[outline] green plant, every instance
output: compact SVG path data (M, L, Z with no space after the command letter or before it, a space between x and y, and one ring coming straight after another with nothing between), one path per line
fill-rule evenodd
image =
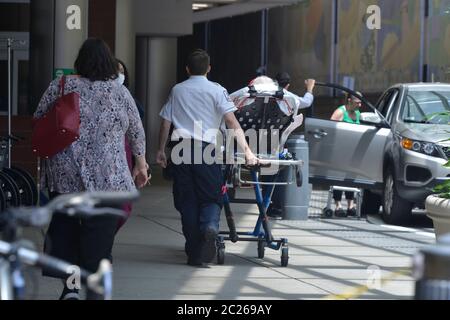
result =
M439 197L447 199L450 199L450 180L448 180L434 187L433 191L437 193ZM448 161L445 165L444 163L444 167L449 168L450 168L450 161ZM449 139L443 140L442 142L446 141L450 141L450 137ZM447 131L449 134L450 136L450 132L448 131ZM447 113L450 115L450 112Z
M434 187L433 191L437 193L439 197L447 199L450 199L450 180L448 180ZM449 161L443 166L449 168L450 168L450 161Z

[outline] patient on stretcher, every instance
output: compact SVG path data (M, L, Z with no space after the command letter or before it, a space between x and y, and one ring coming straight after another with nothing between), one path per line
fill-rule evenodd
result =
M277 155L284 150L284 145L290 134L302 124L303 120L303 115L299 114L299 110L310 107L314 98L311 92L306 93L304 97L302 98L279 86L277 82L266 76L261 76L251 81L249 85L231 94L230 96L237 108L236 117L248 137L257 136L258 153ZM309 83L308 91L312 91L314 84ZM314 80L307 81L314 82Z

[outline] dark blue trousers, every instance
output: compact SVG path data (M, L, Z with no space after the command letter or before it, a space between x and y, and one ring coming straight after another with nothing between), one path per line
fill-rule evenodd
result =
M180 212L182 220L182 228L186 241L185 251L191 259L199 259L201 254L202 234L209 227L218 231L221 210L223 205L222 187L223 183L223 175L221 165L217 164L202 164L182 164L173 166L173 174L174 178L173 191L175 208Z

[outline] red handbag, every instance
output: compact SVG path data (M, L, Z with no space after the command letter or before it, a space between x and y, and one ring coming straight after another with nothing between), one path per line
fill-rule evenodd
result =
M79 104L79 94L75 92L64 95L65 75L60 80L60 95L48 112L40 118L34 120L34 124L32 136L32 150L40 157L49 158L64 150L79 138L80 115Z

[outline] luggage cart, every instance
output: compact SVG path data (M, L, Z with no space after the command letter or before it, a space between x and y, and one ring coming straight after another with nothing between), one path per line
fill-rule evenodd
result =
M273 151L264 147L260 148L258 153L259 165L254 167L245 166L244 154L234 154L235 164L225 166L224 174L225 180L224 191L224 209L229 231L220 231L217 240L217 264L222 265L225 261L225 241L237 242L242 241L257 242L257 255L260 259L264 258L265 248L281 251L281 266L287 267L289 258L288 238L273 238L267 212L275 186L280 185L287 185L295 183L300 187L302 183L301 169L303 161L290 154L283 147L290 133L302 124L303 117L297 114L297 108L289 106L295 106L295 100L291 97L285 97L283 89L278 87L272 88L251 86L246 89L241 90L233 100L238 108L236 116L243 130L253 129L258 131L258 138L276 139L280 142ZM259 213L253 232L237 232L230 203L245 204L257 204ZM235 188L243 186L253 186L255 199L236 199L235 194ZM262 171L269 166L275 166L279 169L276 173L268 175L269 179L264 179ZM291 175L284 181L280 181L279 170L284 170L292 166ZM245 174L250 177L244 179Z
M327 205L323 210L323 216L321 217L331 219L329 218L334 218L334 212L331 208L331 205L333 197L333 191L353 192L355 195L355 199L357 206L357 218L360 219L361 217L362 192L362 190L361 189L345 187L335 186L331 186L328 192Z

